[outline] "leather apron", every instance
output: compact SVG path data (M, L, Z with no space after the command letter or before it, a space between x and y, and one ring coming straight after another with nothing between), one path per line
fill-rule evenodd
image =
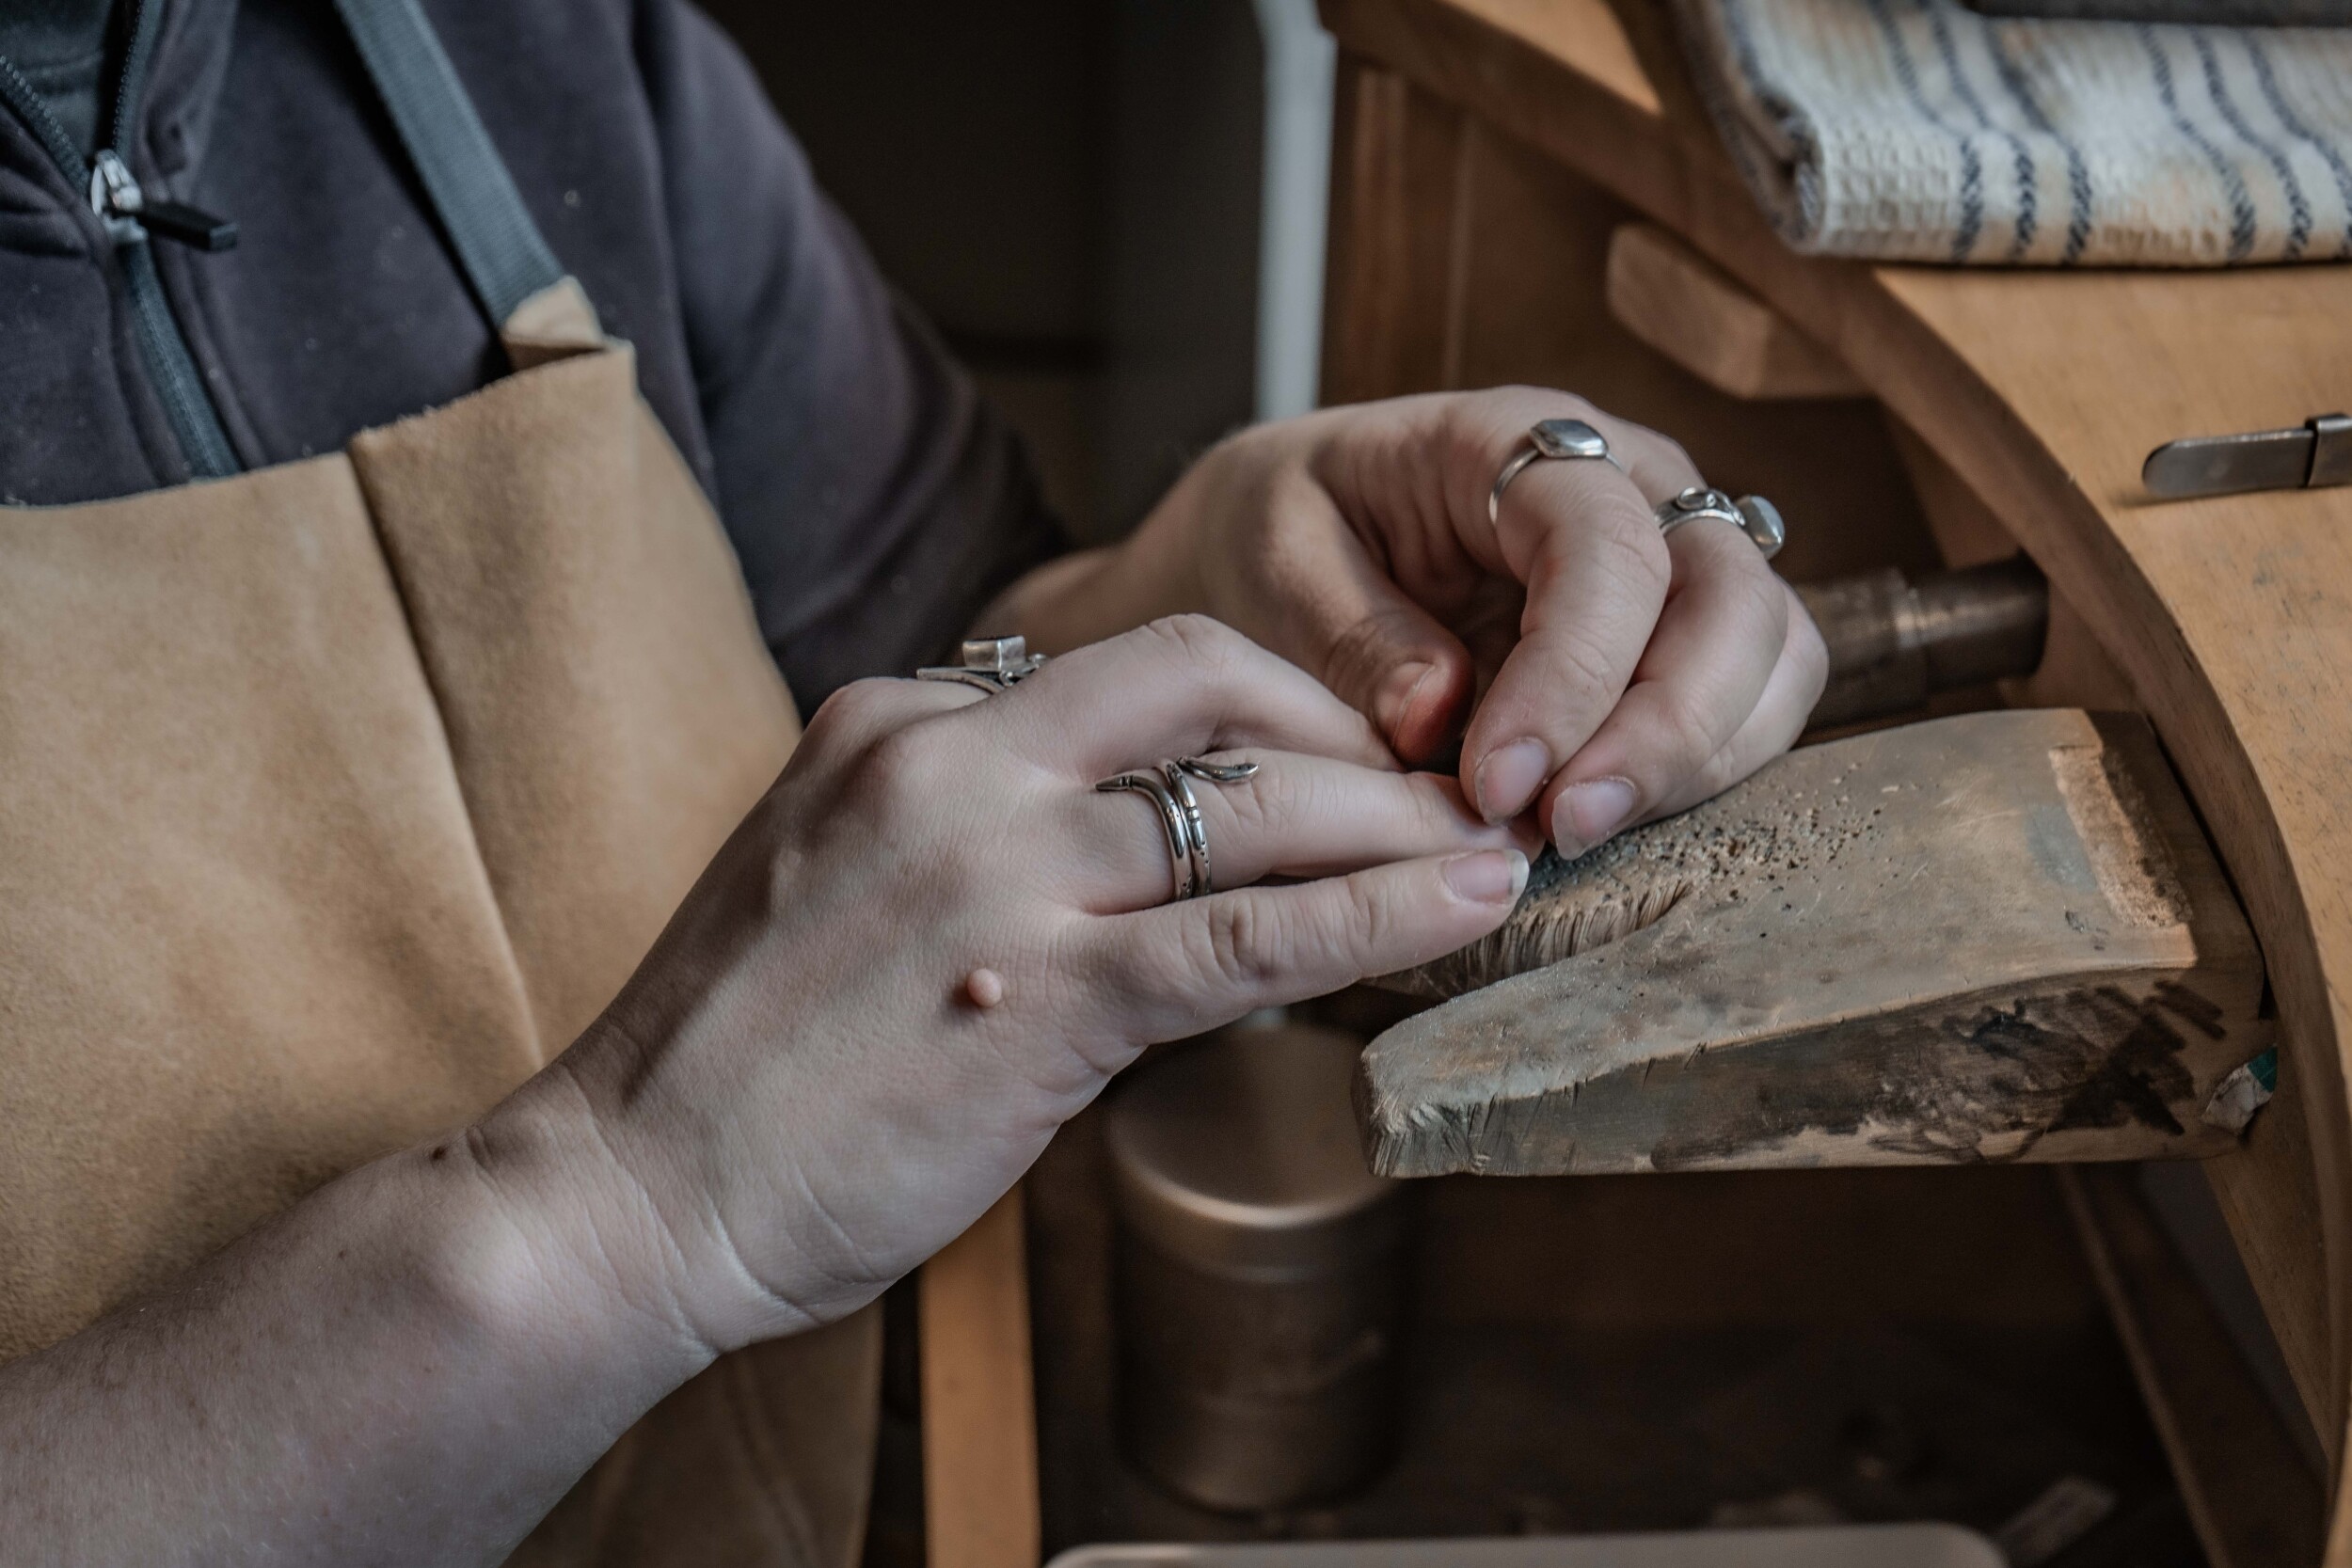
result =
M603 338L586 298L550 256L414 0L338 0L474 290L501 329L516 372L455 404L356 437L345 452L111 502L0 512L0 1360L49 1344L177 1273L341 1172L470 1120L559 1053L613 996L730 831L775 777L799 733L793 705L757 630L739 568L708 501L638 390L628 345ZM879 1316L869 1311L833 1328L724 1358L633 1429L516 1555L529 1564L849 1563L860 1540L877 1416Z

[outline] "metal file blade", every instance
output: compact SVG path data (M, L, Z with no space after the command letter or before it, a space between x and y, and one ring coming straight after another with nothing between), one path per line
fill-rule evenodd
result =
M2301 427L2174 440L2153 449L2143 464L2142 481L2152 495L2168 499L2277 489L2313 487L2352 483L2352 416L2333 414L2315 417Z

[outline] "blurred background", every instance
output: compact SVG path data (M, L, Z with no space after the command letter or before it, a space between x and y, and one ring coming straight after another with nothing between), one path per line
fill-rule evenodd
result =
M985 8L930 0L874 0L856 6L776 5L771 0L705 0L747 52L829 192L864 234L884 272L921 308L1029 442L1052 499L1085 538L1104 538L1133 525L1195 453L1254 413L1267 58L1260 15L1311 28L1311 4L1241 0L995 0ZM1310 148L1316 166L1312 206L1294 203L1319 277L1324 142ZM1308 300L1303 365L1312 368L1315 307Z

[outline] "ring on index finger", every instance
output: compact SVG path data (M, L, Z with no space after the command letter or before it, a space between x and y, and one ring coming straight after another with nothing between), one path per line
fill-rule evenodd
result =
M1499 509L1505 488L1524 469L1540 459L1603 460L1626 473L1625 466L1612 453L1603 434L1585 420L1563 418L1539 420L1527 431L1526 445L1520 448L1500 471L1489 492L1488 506L1490 526L1499 526Z
M1214 890L1206 826L1189 781L1195 779L1223 786L1246 781L1260 769L1257 763L1214 764L1195 756L1162 761L1154 769L1127 772L1098 782L1097 792L1136 792L1151 797L1158 810L1165 841L1170 856L1172 902L1206 895Z

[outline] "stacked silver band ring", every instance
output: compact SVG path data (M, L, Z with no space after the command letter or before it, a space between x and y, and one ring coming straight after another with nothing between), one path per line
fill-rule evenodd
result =
M1095 787L1100 792L1132 791L1149 796L1157 807L1164 838L1171 862L1171 900L1181 900L1200 895L1200 891L1193 862L1191 824L1187 820L1183 808L1159 772L1155 770L1123 773L1099 782Z
M1101 793L1126 791L1148 795L1157 808L1170 862L1172 901L1203 896L1215 891L1205 823L1189 781L1196 779L1222 786L1245 781L1259 771L1255 762L1219 765L1190 757L1163 761L1153 769L1123 773L1099 782L1094 787Z

